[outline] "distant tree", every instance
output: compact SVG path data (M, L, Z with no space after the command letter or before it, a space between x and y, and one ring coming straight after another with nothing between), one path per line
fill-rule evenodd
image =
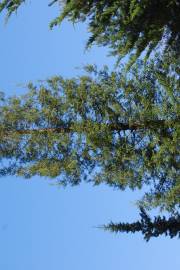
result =
M117 233L120 232L132 233L141 232L144 236L144 240L148 241L153 237L158 237L162 235L169 236L173 238L177 236L180 238L180 214L176 213L168 218L167 219L164 215L163 217L158 216L154 218L154 220L151 219L143 208L140 209L140 214L141 218L139 221L132 223L115 223L111 222L111 223L107 225L102 227L104 229L113 232Z
M112 49L112 53L120 58L125 56L130 53L134 61L145 50L147 58L154 48L159 48L159 51L174 51L179 58L180 54L180 0L109 0L91 0L87 1L81 0L70 0L56 1L50 1L49 6L59 2L61 8L60 15L49 25L52 27L59 24L66 18L74 23L80 21L88 21L88 28L90 33L92 34L87 43L87 47L94 43L101 45L107 45ZM0 11L5 10L7 11L9 17L25 0L3 0L0 6Z
M177 73L173 70L169 71L168 66L161 68L162 63L158 61L155 63L151 62L145 67L139 62L130 73L126 73L122 70L118 72L109 72L106 67L99 72L94 66L86 66L88 73L78 78L64 79L60 76L52 78L37 86L29 83L29 92L22 97L1 98L0 115L0 175L21 175L25 177L31 177L35 175L44 176L57 179L60 184L78 185L81 180L90 181L96 184L104 183L123 190L127 187L140 189L146 185L149 189L140 203L146 208L159 206L165 209L169 209L179 206L180 200L179 155L179 131L180 121L178 100L180 81Z

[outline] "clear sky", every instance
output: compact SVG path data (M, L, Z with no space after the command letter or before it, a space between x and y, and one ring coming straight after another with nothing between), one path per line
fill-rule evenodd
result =
M59 188L49 180L35 177L30 180L13 177L0 178L0 270L69 270L73 269L80 270L108 270L112 269L141 270L180 270L180 240L161 237L146 243L140 235L112 234L96 228L96 226L113 221L134 221L139 215L133 201L140 196L139 192L121 192L105 186L93 187L89 184L83 184L74 188L69 187L65 189ZM56 16L56 8L47 8L48 1L32 1L23 8L5 25L3 16L0 20L0 51L1 55L0 62L0 90L10 94L19 94L26 91L23 85L30 81L34 81L60 74L67 77L78 75L81 71L75 68L90 63L96 63L100 67L106 64L112 67L115 60L107 56L107 49L95 47L87 52L83 51L88 36L85 25L79 25L73 26L67 22L50 32L48 25L49 21Z

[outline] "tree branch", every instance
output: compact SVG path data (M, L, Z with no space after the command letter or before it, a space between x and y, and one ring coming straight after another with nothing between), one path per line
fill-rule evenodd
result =
M149 120L147 121L142 122L126 123L121 123L123 122L117 123L113 123L107 124L110 130L113 131L129 131L127 130L133 131L137 130L154 129L154 130L159 129L163 129L173 125L175 121L155 120ZM24 135L26 134L30 134L36 132L37 132L41 133L46 132L65 133L76 132L80 127L85 130L86 130L86 124L83 125L79 124L79 125L80 126L76 128L78 125L73 125L74 124L64 127L60 127L50 128L52 127L43 128L37 129L39 128L31 129L18 129L14 130L10 129L1 129L6 133L16 133Z

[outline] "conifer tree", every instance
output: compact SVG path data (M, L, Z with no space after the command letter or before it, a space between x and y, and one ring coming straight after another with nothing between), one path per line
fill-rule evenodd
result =
M163 58L150 62L145 68L139 60L129 74L122 70L118 72L109 72L107 68L99 71L93 66L86 66L87 74L78 78L64 79L60 76L49 79L44 83L38 85L28 84L28 94L21 97L6 98L1 92L0 101L0 176L11 175L20 175L28 178L35 175L44 176L57 179L59 184L68 185L77 185L83 180L97 184L104 182L109 185L123 190L127 187L133 189L147 187L147 191L140 202L140 221L132 223L111 223L103 228L115 232L142 232L146 240L164 234L171 237L180 236L180 217L178 213L174 213L174 209L179 209L180 203L179 152L180 114L179 104L180 70L180 0L148 0L109 1L103 0L95 1L71 0L61 1L55 0L49 2L49 7L60 2L61 8L60 15L50 24L51 28L59 24L66 18L73 22L84 21L88 19L89 31L92 34L87 43L87 48L94 43L110 46L113 54L120 58L130 54L133 63L144 51L147 59L154 48L163 54ZM8 17L18 9L26 0L2 0L0 4L0 12L6 10ZM169 218L157 216L152 220L147 214L143 207L150 209L158 206L172 212Z
M153 237L158 237L161 235L169 236L172 238L176 237L176 236L180 238L180 217L179 213L175 213L168 218L159 216L156 216L153 221L142 207L141 209L140 207L140 213L141 219L138 221L131 223L117 223L117 224L112 222L109 224L105 226L103 226L104 229L115 233L121 232L132 233L141 232L144 236L144 240L148 241Z
M91 0L87 1L81 0L68 0L60 1L56 0L54 1L50 1L49 6L56 4L60 4L60 15L49 24L52 27L61 23L66 18L72 22L84 21L88 20L88 28L91 35L87 43L87 47L94 43L101 45L108 45L111 49L113 54L118 56L120 58L128 54L132 55L132 61L136 59L145 50L147 58L152 51L152 50L159 47L160 51L169 51L176 52L176 56L180 56L180 4L180 0L109 0ZM0 11L6 10L8 15L9 16L21 6L26 0L3 0L0 4Z
M0 176L11 175L21 175L28 178L37 175L57 179L58 183L76 185L82 180L96 184L104 183L123 190L127 187L134 189L140 189L145 186L150 188L139 203L148 208L159 206L169 210L179 206L180 202L179 153L179 127L180 113L178 100L180 83L179 76L174 69L169 70L169 66L162 66L162 61L151 62L145 67L139 61L129 74L122 70L110 73L106 67L99 72L94 66L86 66L87 73L79 78L65 79L60 76L49 79L45 82L38 85L29 84L29 90L25 96L6 98L2 95L0 110Z

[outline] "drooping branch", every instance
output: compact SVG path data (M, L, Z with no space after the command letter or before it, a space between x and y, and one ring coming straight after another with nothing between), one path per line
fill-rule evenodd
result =
M51 1L48 5L49 7L55 4L58 0L55 0Z

